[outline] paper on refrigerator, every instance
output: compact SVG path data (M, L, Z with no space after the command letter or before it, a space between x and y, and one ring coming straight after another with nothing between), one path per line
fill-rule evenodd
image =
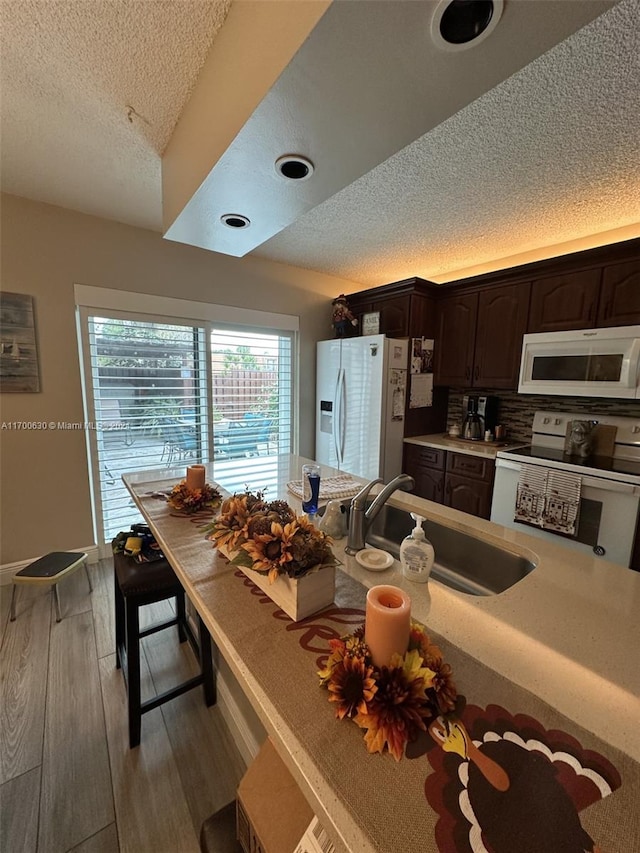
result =
M428 407L433 405L433 369L434 339L412 338L410 394L409 408L415 408Z

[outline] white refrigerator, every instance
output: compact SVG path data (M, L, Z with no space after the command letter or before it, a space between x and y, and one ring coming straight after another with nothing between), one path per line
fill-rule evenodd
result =
M408 340L388 339L383 334L317 342L316 461L367 479L383 478L386 482L401 473L404 429L404 415L408 361Z

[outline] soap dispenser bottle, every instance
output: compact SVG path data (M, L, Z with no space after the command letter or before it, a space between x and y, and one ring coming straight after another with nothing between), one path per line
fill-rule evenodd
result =
M416 524L410 535L403 540L400 550L400 559L404 576L411 581L422 583L427 583L434 561L434 548L426 538L422 525L424 518L416 514L410 513Z

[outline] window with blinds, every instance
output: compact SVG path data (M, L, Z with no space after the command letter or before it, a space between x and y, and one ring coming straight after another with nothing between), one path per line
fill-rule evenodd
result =
M182 460L203 461L209 457L209 441L207 425L207 358L205 329L198 327L89 315L87 323L93 405L98 429L93 433L95 446L94 472L96 470L94 498L103 529L104 541L108 541L119 531L140 519L121 478L122 473L175 465Z
M159 468L176 467L210 460L238 475L238 488L243 488L246 466L263 464L258 458L291 451L292 417L292 334L215 328L210 324L194 325L139 320L122 315L106 316L86 311L83 320L87 409L99 428L88 433L93 473L94 514L99 541L107 543L120 531L141 519L121 479L123 473Z
M291 449L292 369L292 349L290 337L277 334L214 329L211 334L213 445L216 458L222 460L240 459L277 453L288 453Z

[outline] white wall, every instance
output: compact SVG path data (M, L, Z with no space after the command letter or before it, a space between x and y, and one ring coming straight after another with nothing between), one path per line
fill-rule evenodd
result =
M300 453L314 455L315 341L332 336L330 300L340 293L359 289L351 282L263 260L232 258L164 240L160 234L4 194L0 207L1 289L30 295L34 297L42 392L36 394L0 394L0 420L7 422L84 422L75 321L74 284L83 284L296 315L300 317ZM82 548L93 543L85 436L82 431L6 430L0 431L0 565L35 558L49 551Z

